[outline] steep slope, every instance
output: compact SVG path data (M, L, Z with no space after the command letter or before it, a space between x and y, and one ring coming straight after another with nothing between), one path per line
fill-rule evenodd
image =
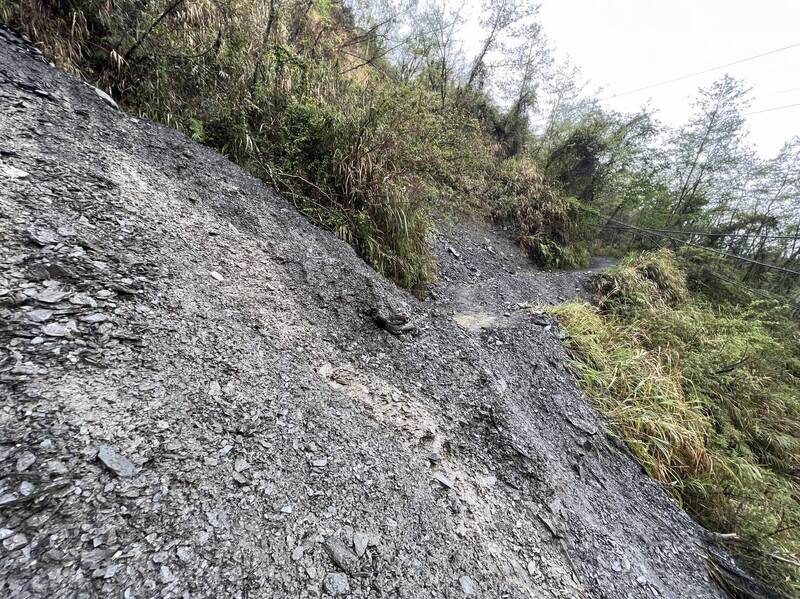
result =
M437 243L444 278L429 301L417 301L377 276L343 243L310 225L272 191L220 156L174 131L119 113L92 88L49 67L23 41L0 29L0 304L2 347L0 386L0 595L19 597L103 596L290 597L351 593L353 597L720 597L706 570L704 534L608 436L566 369L556 329L518 304L573 293L576 279L523 271L518 257L444 227ZM407 321L416 329L400 338L384 330Z

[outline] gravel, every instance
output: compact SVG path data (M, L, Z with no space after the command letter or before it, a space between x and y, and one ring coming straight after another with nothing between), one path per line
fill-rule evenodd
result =
M590 272L546 273L531 267L505 234L482 223L443 223L432 239L441 277L428 300L414 298L377 275L335 236L315 228L269 189L217 154L174 131L114 110L88 86L46 64L32 47L0 26L0 158L0 498L0 530L0 597L320 597L322 593L367 597L570 597L724 597L706 569L704 534L610 437L569 374L555 325L546 331L524 306L580 295ZM18 493L24 480L34 486L28 497ZM593 451L580 450L589 434ZM556 539L539 514L561 535Z

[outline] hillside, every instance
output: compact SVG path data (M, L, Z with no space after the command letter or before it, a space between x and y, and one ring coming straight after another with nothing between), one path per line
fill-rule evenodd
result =
M706 568L709 553L733 574L738 570L605 430L567 369L556 325L523 305L569 299L579 292L586 273L552 274L535 270L501 232L458 222L440 226L435 242L440 277L428 300L417 299L376 274L343 242L311 224L271 189L207 147L194 144L181 133L117 111L91 87L54 69L16 35L0 29L0 235L1 393L0 590L4 596L192 596L287 597L333 595L408 597L723 597Z

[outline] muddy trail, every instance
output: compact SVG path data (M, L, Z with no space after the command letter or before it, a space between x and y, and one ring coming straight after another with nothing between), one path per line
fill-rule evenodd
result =
M372 272L345 243L312 226L270 189L209 149L193 143L180 133L122 113L93 88L54 69L16 35L0 31L0 597L725 597L707 570L708 536L645 474L592 410L567 369L557 325L525 307L579 296L590 272L544 273L532 267L504 233L483 223L442 224L434 241L441 277L430 298L419 301Z

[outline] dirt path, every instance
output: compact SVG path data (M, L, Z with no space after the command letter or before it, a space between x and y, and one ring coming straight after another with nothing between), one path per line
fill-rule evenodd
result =
M722 597L705 569L705 535L608 435L564 366L564 354L556 335L514 306L527 301L556 301L575 292L583 275L537 274L496 237L489 237L494 255L473 233L443 232L437 241L442 277L434 298L419 302L376 275L343 243L310 225L271 190L207 148L194 145L181 134L113 110L92 88L49 67L22 42L0 28L0 554L0 596L7 597L593 597ZM407 314L416 331L400 339L378 326L375 313ZM464 315L474 311L504 326L466 326Z
M590 300L590 295L586 287L591 276L615 264L614 258L595 257L591 268L569 271L548 271L537 268L507 233L480 220L471 220L467 223L452 223L442 225L436 235L434 246L441 275L435 289L435 301L448 307L453 313L454 320L463 327L472 330L513 326L530 319L528 307L552 305L576 298Z

